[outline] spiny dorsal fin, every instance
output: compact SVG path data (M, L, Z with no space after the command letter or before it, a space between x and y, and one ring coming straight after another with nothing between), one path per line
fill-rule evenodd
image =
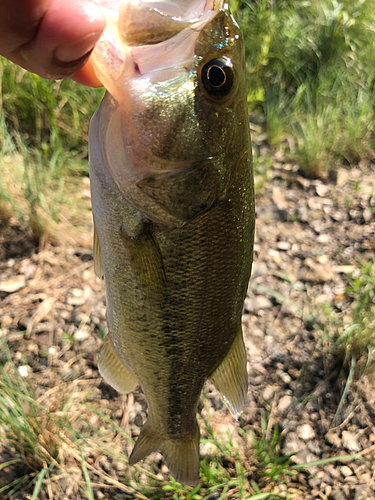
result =
M247 362L246 351L243 338L242 330L240 330L236 336L230 349L227 355L217 369L208 377L220 393L234 418L238 418L242 412L246 401L248 380L247 371Z
M131 374L122 362L116 352L112 344L109 333L104 342L100 355L98 366L100 374L104 378L106 382L122 394L130 393L134 390L138 383L137 379Z
M93 247L94 269L95 275L101 279L105 278L104 277L104 273L102 261L101 249L98 235L95 223L95 220L94 222L94 226Z

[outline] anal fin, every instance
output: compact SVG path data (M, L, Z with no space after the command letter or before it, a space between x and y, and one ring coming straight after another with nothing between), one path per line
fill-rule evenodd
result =
M104 378L106 382L122 394L130 393L134 390L138 383L137 379L131 374L120 359L113 346L109 335L106 336L100 355L98 366L100 374Z
M230 349L227 355L217 369L208 377L220 393L234 418L238 418L242 412L246 401L247 390L248 382L246 349L244 343L242 330L240 330L236 336Z
M94 222L94 226L93 247L94 269L95 275L101 279L105 278L104 277L104 273L102 261L101 249L98 235L95 223L95 220Z

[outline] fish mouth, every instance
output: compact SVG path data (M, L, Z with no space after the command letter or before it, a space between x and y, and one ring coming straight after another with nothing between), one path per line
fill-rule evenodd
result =
M128 80L143 77L155 78L155 73L164 74L168 79L171 69L187 74L193 66L195 57L194 52L195 43L205 25L224 7L224 0L176 0L172 1L164 0L123 0L104 0L101 6L107 20L107 26L92 54L91 59L98 77L105 87L120 105L126 101L126 89Z

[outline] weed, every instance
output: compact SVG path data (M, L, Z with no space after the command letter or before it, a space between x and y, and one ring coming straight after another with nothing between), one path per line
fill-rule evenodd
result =
M361 266L359 276L352 279L346 291L347 296L353 300L350 320L350 324L337 337L334 344L336 354L340 356L344 364L353 364L353 360L359 363L358 369L362 371L374 366L373 351L375 344L375 263L373 260Z
M66 220L64 213L67 207L72 211L74 204L71 195L79 177L88 174L87 155L87 136L89 120L99 102L104 91L88 89L69 80L59 82L49 81L27 72L0 57L0 127L2 131L0 135L0 157L2 164L2 177L0 181L0 209L3 226L12 214L23 224L31 227L35 240L40 243L61 238L62 231L58 227L62 219Z
M284 456L281 453L281 449L284 439L284 435L279 430L277 422L273 427L273 430L268 428L269 422L264 413L261 416L261 431L259 436L255 437L253 441L255 462L258 470L257 475L260 477L266 477L275 482L280 482L285 475L291 473L292 465L291 459L292 455Z
M340 0L304 1L232 0L232 7L244 33L248 82L248 102L251 110L264 115L267 134L271 145L278 146L285 136L292 137L296 148L289 157L298 162L306 176L317 177L324 175L334 167L339 158L352 165L365 158L374 145L374 109L372 105L375 91L374 54L371 50L375 42L375 15L372 0Z

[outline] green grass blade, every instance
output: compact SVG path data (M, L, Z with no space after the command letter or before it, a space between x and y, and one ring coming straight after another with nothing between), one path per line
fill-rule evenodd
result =
M44 478L48 469L47 467L46 467L42 469L38 475L38 478L34 488L31 500L36 500L42 484Z

